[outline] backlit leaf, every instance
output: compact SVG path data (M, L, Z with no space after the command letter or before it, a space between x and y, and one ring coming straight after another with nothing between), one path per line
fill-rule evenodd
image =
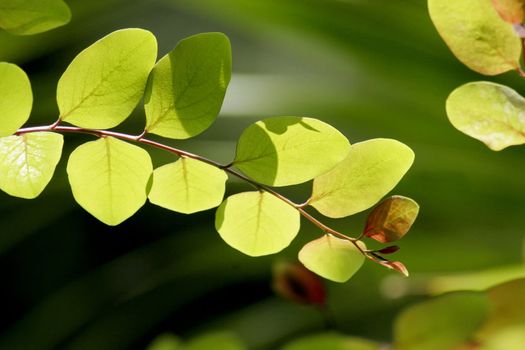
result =
M388 268L396 271L407 277L409 276L409 274L408 270L404 264L398 261L381 261L380 264Z
M297 210L274 196L266 192L255 191L241 193L228 197L220 206L217 211L215 224L217 230L224 241L234 248L250 256L258 256L267 255L279 252L288 246L298 233L300 225L300 215Z
M128 117L143 96L148 76L155 62L157 53L157 45L155 37L148 31L140 29L126 29L116 31L99 40L84 50L73 60L59 80L57 91L57 98L61 119L77 126L87 128L102 129L111 128L118 125Z
M0 0L0 27L13 34L20 35L29 35L43 32L65 25L71 20L71 14L69 8L62 0Z
M260 183L273 186L285 186L305 182L332 169L345 158L349 150L349 142L339 131L327 124L313 118L287 117L273 117L256 122L243 131L238 143L234 165L244 173Z
M17 131L28 119L31 111L33 99L30 82L25 72L16 65L4 62L0 62L0 137L11 135Z
M345 282L351 278L361 267L364 262L365 257L353 243L347 240L340 239L328 234L322 237L308 243L299 251L299 259L304 266L313 272L323 277L336 282ZM358 242L362 249L366 249L364 243Z
M506 21L513 24L518 24L523 22L525 14L525 0L491 0L494 6L501 17Z
M168 164L156 169L153 173L153 183L148 197L151 203L155 204L174 211L188 214L212 208L221 204L224 195L227 176L224 171L206 163L191 158L181 157L178 161Z
M111 137L106 137L98 140L86 143L75 149L70 156L67 167L67 171L74 198L84 209L101 221L108 225L117 225L135 213L146 201L146 190L148 181L152 172L152 164L149 154L141 148Z
M396 350L434 350L455 349L470 339L474 332L483 322L489 311L489 305L487 297L483 293L471 292L458 292L445 295L411 306L403 311L397 318L394 324L394 345Z
M215 332L213 333L209 333L198 336L192 339L186 344L185 343L182 349L185 350L208 350L212 349L223 350L245 350L246 348L242 343L240 339L234 334L229 332Z
M409 147L400 142L390 139L374 139L355 144L350 147L350 152L346 159L329 172L314 179L312 196L309 203L325 216L336 218L348 216L367 209L378 202L385 195L394 188L413 163L414 153Z
M486 291L491 306L491 310L486 321L477 333L477 339L482 341L494 337L498 337L499 332L503 332L507 329L517 326L525 327L525 278L522 278L501 284Z
M182 350L183 346L181 340L176 336L167 332L166 334L162 334L156 337L148 346L146 350Z
M149 79L145 97L145 109L147 121L146 129L148 132L175 139L184 139L197 135L209 127L216 118L221 108L225 93L231 77L231 46L228 38L223 33L204 33L195 35L181 41L172 52L165 56L158 62L153 70Z
M439 33L454 54L460 61L473 70L486 75L495 75L518 68L521 51L521 43L519 38L514 32L513 28L500 17L493 5L491 0L428 0L428 5L430 16Z
M45 188L51 179L61 156L63 143L63 137L59 134L47 132L40 132L36 133L31 133L18 136L11 136L0 138L0 189L12 196L30 199L37 197Z
M503 85L487 82L471 82L463 85L454 90L448 97L446 107L448 118L453 125L462 132L485 143L490 149L498 151L512 145L517 145L525 143L525 99L512 89Z
M373 210L368 217L365 229L365 235L378 241L384 243L395 241L403 237L409 231L417 216L419 211L419 206L416 202L409 198L401 196L392 196L383 201L377 206Z
M306 336L291 342L283 347L282 350L377 350L384 349L384 346L370 340L329 332L331 333L324 333Z

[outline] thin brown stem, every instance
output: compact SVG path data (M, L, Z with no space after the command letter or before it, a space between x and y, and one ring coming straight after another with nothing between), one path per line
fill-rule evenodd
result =
M132 142L148 145L177 155L181 157L186 157L198 160L206 163L223 170L229 174L246 182L258 189L269 193L283 201L298 210L301 215L324 232L345 240L352 242L363 255L374 261L358 244L359 239L353 238L331 228L324 224L307 212L304 208L308 205L309 201L301 204L296 203L269 187L259 183L232 168L233 163L223 164L196 154L195 154L148 139L144 138L146 131L140 134L135 136L122 133L104 130L98 130L69 126L59 126L60 120L50 125L24 128L18 130L15 135L20 135L37 132L51 132L68 133L87 134L99 137L112 137Z

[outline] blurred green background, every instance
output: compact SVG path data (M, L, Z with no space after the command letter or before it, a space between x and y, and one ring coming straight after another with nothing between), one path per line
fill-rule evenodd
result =
M514 267L511 273L522 274L525 202L525 147L515 147L496 153L452 128L443 109L447 94L463 82L486 79L462 66L447 49L429 21L425 0L70 0L73 18L69 25L47 33L29 37L16 37L0 31L0 60L19 64L30 74L35 97L34 112L28 125L49 124L58 117L54 91L59 77L77 53L112 30L129 27L143 27L157 35L161 57L185 36L206 31L222 31L232 39L234 75L220 116L210 129L191 141L169 143L223 162L232 161L236 139L244 128L256 120L269 116L292 115L315 117L336 126L353 142L379 137L395 138L409 145L416 153L415 165L393 193L413 197L421 206L421 213L411 232L400 243L402 249L395 257L407 265L412 274L408 281L370 262L346 284L327 283L330 306L340 332L389 342L392 321L399 310L426 294L437 276ZM297 240L280 255L250 259L226 245L214 230L214 210L186 217L148 204L129 220L115 228L101 224L75 204L66 179L65 164L70 151L89 136L67 135L64 156L50 185L37 200L27 201L0 194L0 349L142 349L159 334L168 331L186 338L213 330L228 330L237 334L250 349L274 349L292 339L325 329L323 319L316 310L281 300L271 290L271 267L279 259L294 260L301 245L320 234L306 221ZM346 232L360 232L366 213L330 223ZM145 124L141 108L119 129L139 133ZM511 73L492 79L509 85L524 95L523 83ZM293 199L306 200L310 184L285 190ZM173 160L169 155L151 150L157 166ZM228 190L231 194L248 188L232 179ZM460 277L452 285L469 280Z

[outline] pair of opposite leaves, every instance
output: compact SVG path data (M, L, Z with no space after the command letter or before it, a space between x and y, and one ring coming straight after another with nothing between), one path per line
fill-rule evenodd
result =
M83 128L109 128L117 125L127 118L145 94L147 121L146 131L173 138L188 138L201 132L212 123L219 111L231 73L231 53L229 40L221 33L206 33L183 40L174 50L155 65L157 46L155 38L150 32L139 29L129 29L114 32L92 45L77 56L60 79L57 90L60 119ZM68 169L75 199L87 210L108 224L117 224L133 214L145 201L145 188L152 171L151 159L145 151L122 141L108 137L81 146L72 155ZM4 156L0 165L0 188L11 195L24 198L33 198L39 195L50 180L61 155L63 141L61 135L49 132L38 132L2 137L0 147ZM11 135L28 120L32 106L32 95L29 80L23 71L15 65L0 62L0 92L3 97L0 101L0 136ZM113 198L119 198L118 206L113 207ZM99 198L114 190L110 198ZM79 173L77 169L85 169L86 173ZM100 174L108 174L103 181ZM90 184L86 190L83 184ZM87 178L99 180L91 182Z
M496 75L512 70L520 70L520 58L522 54L522 40L519 33L523 31L522 24L525 12L525 0L429 0L428 5L431 18L438 31L456 57L467 66L477 72L487 75ZM512 89L503 85L489 82L471 82L459 87L450 94L447 101L447 114L452 124L462 132L483 142L491 149L498 151L512 145L525 144L525 99Z

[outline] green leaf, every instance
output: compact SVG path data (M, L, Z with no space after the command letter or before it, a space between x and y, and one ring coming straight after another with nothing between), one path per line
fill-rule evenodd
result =
M40 132L15 136L11 136L0 138L0 189L12 196L29 199L37 197L45 188L51 179L61 156L63 143L63 137L59 134L47 132Z
M394 346L396 350L433 350L456 349L472 337L477 328L482 324L489 311L489 304L487 298L483 293L469 292L458 292L445 295L417 304L406 309L397 317L394 326Z
M448 117L453 126L462 132L485 143L491 150L498 151L512 145L525 144L525 99L512 89L505 86L489 82L471 82L463 85L454 90L448 97L446 107Z
M308 243L299 251L299 259L304 266L313 272L323 277L333 281L342 283L347 281L360 269L364 262L365 257L353 243L347 240L340 239L328 234L321 237ZM362 249L366 249L365 244L359 241L357 243Z
M525 343L525 324L519 324L502 329L495 333L490 335L483 343L482 350L504 350L521 349Z
M457 58L468 67L473 70L486 75L495 75L518 68L521 51L521 43L519 38L514 32L513 28L500 17L494 7L491 0L428 0L428 5L430 16L439 33Z
M223 33L204 33L189 37L179 42L175 49L157 63L150 76L145 96L145 109L147 121L146 128L148 132L175 139L184 139L192 137L202 132L210 126L216 118L221 108L227 87L231 77L231 46L228 38Z
M525 15L525 0L491 0L494 6L501 17L501 18L510 23L515 24L520 24L523 22Z
M364 232L366 236L374 239L382 243L392 242L400 239L409 231L417 216L419 211L419 205L413 200L409 198L401 196L392 196L382 202L369 214Z
M349 151L349 143L346 137L333 127L316 119L295 117L275 117L259 121L245 129L238 142L234 165L251 178L263 184L274 186L284 186L302 183L309 180L330 170L344 159Z
M255 191L241 193L228 197L220 206L217 211L215 225L217 230L224 241L234 248L249 256L259 256L277 253L288 246L298 233L300 225L300 214L295 208L266 192Z
M106 137L98 140L86 143L75 149L70 156L67 167L67 171L74 198L84 209L101 221L108 225L117 225L134 214L146 201L146 190L148 181L152 172L152 164L149 154L141 148L111 137Z
M59 80L57 91L57 98L61 119L77 126L85 128L102 129L115 127L127 118L131 113L143 96L148 76L155 62L157 53L157 44L154 35L148 31L140 29L126 29L116 31L101 39L83 51L73 60Z
M369 340L356 337L348 336L332 332L324 333L306 336L293 341L283 347L282 350L379 350L384 347L377 343Z
M11 135L27 121L31 112L33 99L30 82L25 72L16 65L0 61L0 137Z
M336 218L348 216L363 211L375 204L385 195L394 188L411 166L414 159L414 153L409 147L400 142L390 139L374 139L352 145L347 158L331 171L316 178L313 184L313 192L309 203L325 216Z
M183 345L178 337L174 335L169 333L165 333L158 336L150 343L146 350L180 350L184 349Z
M499 333L516 326L525 326L525 278L521 278L493 287L486 292L491 306L491 310L486 321L477 333L477 339L483 341L492 337L498 337Z
M61 0L0 0L0 27L13 34L20 35L29 35L44 32L67 24L71 18L71 14L68 6Z
M212 349L225 350L243 350L247 348L242 344L240 340L236 335L229 332L215 332L202 335L194 338L183 347L184 350L208 350Z
M168 164L156 169L153 173L153 184L149 194L149 198L150 202L170 210L188 214L212 208L220 205L223 199L227 177L226 173L222 170L198 160L182 157L178 161Z

